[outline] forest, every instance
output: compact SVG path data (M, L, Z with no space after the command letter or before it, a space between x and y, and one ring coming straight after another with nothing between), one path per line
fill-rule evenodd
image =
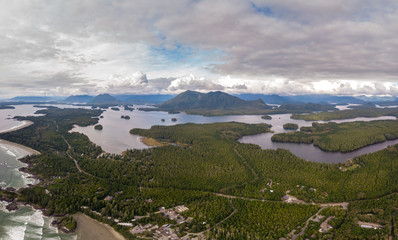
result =
M170 143L166 146L140 150L128 150L121 155L104 153L100 147L95 145L83 134L68 132L75 125L87 126L97 124L101 110L64 109L50 108L39 110L46 116L30 117L21 117L17 119L34 121L33 125L17 131L1 134L0 138L20 143L38 150L42 153L21 159L30 165L25 171L38 175L42 180L40 184L26 188L17 193L12 193L2 190L0 196L17 197L19 201L35 204L46 209L49 214L66 215L80 211L113 227L128 239L153 234L149 231L137 236L129 232L132 227L118 225L118 222L128 222L135 226L139 224L169 224L180 236L201 234L209 238L223 239L278 238L286 236L294 229L302 229L306 220L320 210L319 204L333 202L350 202L348 211L330 210L324 215L335 217L332 230L337 239L342 238L353 225L357 224L356 219L384 224L384 230L365 230L359 227L349 234L355 238L379 237L389 233L386 220L390 216L396 217L396 204L389 205L378 200L396 198L394 194L398 191L398 149L395 145L381 151L361 156L342 164L324 164L306 161L285 150L263 150L257 145L239 143L237 139L243 136L271 131L268 124L223 123L203 124L184 124L172 126L154 126L150 129L132 129L131 133ZM158 213L160 207L170 208L183 205L189 209L181 214L190 220L180 224ZM307 204L283 203L282 199L288 193L302 200ZM388 130L393 121L371 122ZM314 223L304 232L309 236L313 235L318 226ZM368 211L378 213L377 217L366 219ZM367 204L368 200L382 210L373 210ZM75 158L80 169L75 164L71 157Z

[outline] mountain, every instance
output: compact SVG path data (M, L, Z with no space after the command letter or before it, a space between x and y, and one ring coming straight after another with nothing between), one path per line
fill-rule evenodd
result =
M114 97L120 100L125 103L138 104L158 104L166 101L171 99L172 98L176 96L174 95L163 95L159 94L147 95L134 95L125 94L121 95L114 95Z
M42 102L55 101L63 99L63 97L49 96L19 96L9 99L9 101L24 102Z
M96 96L93 99L87 103L92 104L117 104L121 101L112 96L108 94L101 94Z
M359 95L361 96L357 96L355 97L364 101L371 102L376 102L391 101L395 101L396 99L396 97L394 96L371 96Z
M276 94L265 95L263 94L237 94L233 96L235 96L240 98L244 100L255 100L260 99L264 101L265 103L270 104L282 104L291 103L291 100L287 97L280 96Z
M234 96L232 96L226 93L218 91L216 92L202 93L194 91L186 91L167 101L161 104L156 105L161 109L180 111L191 110L238 110L267 109L272 108L267 105L260 99L253 101L246 101Z
M70 103L86 103L91 101L95 97L88 95L73 95L71 96L70 96L63 100L63 102Z
M307 95L285 96L292 102L314 103L330 103L341 104L346 103L361 104L366 102L362 100L355 97L349 96L337 96L326 94L311 94Z

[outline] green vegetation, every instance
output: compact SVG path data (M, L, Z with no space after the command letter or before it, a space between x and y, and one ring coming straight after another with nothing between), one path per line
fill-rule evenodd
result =
M211 235L211 239L278 239L285 236L295 228L307 220L311 216L317 212L318 207L314 205L285 204L281 203L254 201L247 201L239 199L234 199L233 203L237 210L237 213L219 226L212 230Z
M283 128L286 130L297 130L298 128L298 124L292 123L287 123L283 125Z
M102 130L103 128L103 126L99 124L97 125L96 125L93 127L97 130Z
M398 194L393 194L380 198L361 201L355 201L350 204L346 219L339 228L335 231L335 239L388 239L389 235L394 240L398 234L398 208L397 210L398 202ZM361 223L367 225L371 224L376 228L367 228L361 227Z
M178 120L176 118L172 118L171 121L176 122Z
M301 231L306 221L319 210L319 205L282 203L281 199L289 189L289 194L305 201L318 203L350 201L348 212L337 208L323 208L320 213L324 216L335 216L328 223L334 228L327 233L316 237L343 239L347 236L351 238L381 238L397 229L396 225L398 181L398 146L393 146L378 152L357 157L344 164L322 164L303 160L286 150L262 150L259 146L237 142L240 137L269 131L269 124L222 123L204 124L186 124L171 126L154 126L150 129L133 129L129 132L170 144L166 146L140 150L127 150L123 155L107 154L81 134L68 132L75 124L84 126L96 124L102 111L98 110L68 109L51 108L38 111L47 115L42 117L22 117L18 119L34 121L33 125L15 132L0 134L0 138L20 143L39 150L42 154L27 157L22 160L30 165L25 169L44 180L39 184L22 190L18 193L0 191L0 196L16 198L21 201L35 204L46 209L49 214L71 214L80 211L113 227L128 239L136 239L129 231L132 227L118 225L116 221L135 224L169 224L182 236L201 232L210 239L284 238L294 229ZM159 213L159 208L174 208L180 204L189 208L180 214L188 220L180 223ZM357 220L376 223L385 226L379 230L358 228ZM312 237L318 229L318 223L310 223L302 237ZM305 130L311 134L319 127L332 132L336 125L316 125ZM393 121L370 122L381 129L392 129ZM346 129L355 129L364 123L354 123ZM373 128L366 124L367 131Z
M77 225L77 223L75 219L71 216L64 216L60 218L59 219L57 222L60 227L67 228L65 229L69 232L73 232L76 229Z
M300 132L282 133L276 134L272 136L272 141L279 142L308 143L312 143L316 146L325 151L334 151L347 152L355 150L368 145L398 138L398 121L388 120L379 120L381 121L359 122L348 122L339 124L332 122L324 124L314 123L313 122L312 127L302 127Z
M0 105L0 109L15 109L15 107L14 106L4 105Z
M365 109L345 110L328 112L324 112L301 115L293 114L291 118L294 119L300 119L310 121L326 121L342 119L347 119L361 117L365 117L369 118L374 117L389 116L393 116L398 117L398 109L394 108L377 108L371 109L367 108Z
M273 118L271 116L267 115L263 115L261 118L265 120L270 120Z
M266 109L270 107L265 104L262 100L252 101L246 101L234 96L219 91L215 92L203 93L192 91L186 91L167 101L158 105L159 110L176 111L203 110L233 110L235 109L252 110Z
M334 229L339 229L344 220L346 216L347 212L346 210L340 207L326 207L321 210L318 214L318 218L313 218L309 223L306 229L305 229L303 237L306 239L333 239ZM329 226L325 228L326 223Z

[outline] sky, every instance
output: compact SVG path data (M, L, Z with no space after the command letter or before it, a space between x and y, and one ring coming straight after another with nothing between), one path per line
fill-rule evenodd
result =
M394 0L251 0L149 0L22 0L14 1L0 0L0 96L60 96L107 93L116 94L175 94L187 90L195 90L204 92L220 90L230 93L297 94L374 95L398 95L398 2Z

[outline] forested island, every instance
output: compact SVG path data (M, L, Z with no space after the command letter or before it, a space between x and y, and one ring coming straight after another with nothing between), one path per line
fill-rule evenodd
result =
M45 116L17 118L34 122L31 126L17 131L0 134L0 138L19 143L38 150L42 154L27 157L23 159L29 166L24 170L38 176L42 180L40 184L23 189L17 193L3 190L0 195L46 209L47 214L67 215L80 211L113 227L129 240L139 237L155 238L165 230L179 237L200 237L214 239L277 239L284 237L332 238L336 239L357 238L385 238L396 235L397 224L395 207L398 201L398 174L398 146L392 146L381 151L361 156L343 164L324 164L306 161L285 150L263 150L257 145L239 143L237 139L245 135L257 134L270 131L270 126L266 124L223 123L203 124L186 124L171 126L154 126L150 129L132 129L131 133L169 143L165 146L139 150L129 150L120 155L104 153L101 148L91 143L85 135L68 131L75 125L85 126L97 124L101 110L67 109L50 108L37 111ZM371 124L387 129L392 127L376 121ZM368 223L377 224L375 229L362 228ZM327 230L320 232L321 227L331 225ZM65 224L74 224L66 218Z
M316 146L325 151L332 151L347 152L356 150L365 146L389 140L393 140L398 138L398 121L388 120L380 120L378 121L363 122L359 121L357 122L335 123L333 122L322 124L314 122L311 127L303 127L297 132L282 133L276 134L272 136L272 141L279 142L306 143L312 143Z
M283 125L283 128L286 130L297 130L298 128L298 124L292 123L287 123Z
M348 119L360 117L365 117L369 118L373 117L390 116L398 117L398 108L379 108L365 109L361 109L347 110L333 111L329 112L325 112L306 114L293 114L291 118L294 119L298 119L312 121L326 121L344 119Z
M140 108L140 110L147 111L166 111L170 113L178 113L181 111L194 115L212 116L233 115L257 115L272 114L295 113L310 113L314 111L322 111L337 110L334 105L325 103L321 104L317 103L301 103L297 104L287 103L274 108L266 104L261 99L251 100L244 100L220 91L215 92L203 93L192 91L186 91L163 103L159 104L154 108Z

